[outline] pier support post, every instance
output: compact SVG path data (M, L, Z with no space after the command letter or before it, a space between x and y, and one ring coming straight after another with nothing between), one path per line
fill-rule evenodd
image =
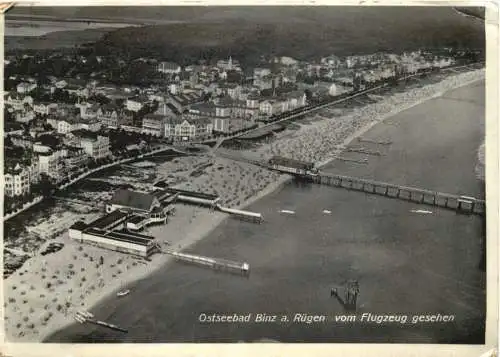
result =
M384 196L388 196L389 191L389 187L387 186L385 186Z
M396 193L396 197L399 198L400 198L401 191L402 190L398 188Z
M462 209L462 201L458 200L457 201L457 209L456 207L457 211L463 210Z
M450 198L446 197L444 203L444 207L447 208L448 208L449 199Z
M433 196L433 203L432 201L433 205L436 205L437 197L437 196L435 193Z

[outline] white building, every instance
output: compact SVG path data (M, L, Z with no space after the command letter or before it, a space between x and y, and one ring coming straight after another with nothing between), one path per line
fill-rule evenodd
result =
M130 97L132 98L127 98L126 103L126 109L130 111L137 112L143 108L143 107L149 100L148 98L134 97Z
M90 157L96 160L105 158L111 155L110 148L110 144L109 137L104 136L85 130L79 130L72 133L74 135L77 145L84 149L85 153Z
M22 167L18 164L13 168L9 169L7 168L4 174L5 186L5 195L11 197L16 196L20 196L25 194L29 194L31 185L30 173L30 169L27 167Z
M83 242L98 246L102 248L125 253L136 255L144 257L148 257L155 252L158 251L158 246L155 242L154 237L130 232L124 229L112 231L93 227L93 222L89 223L88 225L81 221L78 221L69 228L69 237L83 243ZM106 216L102 218L108 218Z
M157 114L148 114L143 118L142 127L142 133L146 134L150 134L159 137L163 137L165 132L165 123L167 119L165 116Z
M36 88L37 87L37 83L23 82L17 85L16 89L18 93L25 94L30 92Z
M51 125L57 132L58 133L62 134L66 134L72 131L80 129L80 121L75 117L49 117L51 118L47 118L47 124Z
M57 109L58 106L57 103L43 102L32 105L34 106L33 107L33 111L36 113L44 115L48 115L54 113Z
M160 72L168 74L177 74L181 72L183 70L182 69L178 64L171 62L160 62L157 67L157 71Z
M171 138L179 140L192 140L196 138L207 136L212 134L213 130L213 125L210 119L202 118L190 121L186 119L174 118L169 118L165 125L165 137Z
M5 98L5 104L10 106L15 110L22 110L27 106L32 107L33 105L33 98L30 96L22 94L14 93L16 94L11 94L6 97L8 98Z
M39 174L44 174L58 181L61 177L61 175L64 169L64 165L63 160L66 156L67 152L63 149L52 149L48 147L34 143L34 150L38 155L38 168ZM43 147L45 150L38 150Z

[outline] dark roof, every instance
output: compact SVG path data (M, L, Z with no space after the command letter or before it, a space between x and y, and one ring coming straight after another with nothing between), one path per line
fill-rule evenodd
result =
M71 226L70 225L70 229L74 229L77 230L82 231L88 227L89 226L82 221L78 221Z
M97 229L93 228L85 229L85 233L90 234L104 238L125 242L136 244L144 246L148 246L154 239L154 237L144 235L135 233L129 232L125 230L107 232Z
M166 103L166 105L173 113L177 114L181 114L181 113L174 105L170 103Z
M150 114L145 115L143 119L150 120L162 121L165 120L166 116L162 114L148 113Z
M148 194L129 190L125 189L120 189L115 192L110 202L112 204L148 211L151 207L155 198L153 195Z
M133 224L137 224L141 222L146 219L146 217L135 215L133 215L129 220L128 218L128 222L132 223Z
M197 192L194 191L182 190L174 188L170 188L166 187L168 188L164 188L164 191L174 193L178 193L182 195L190 196L203 199L212 200L219 198L219 196L215 195Z
M70 132L74 135L81 138L86 138L94 140L96 140L98 136L98 134L94 132L84 129L80 129Z
M88 226L93 228L100 229L106 229L111 225L123 219L127 216L127 213L124 213L118 210L115 210L110 213L95 220L88 224Z
M161 201L165 201L169 199L171 200L174 199L175 195L175 194L169 191L161 190L157 190L151 193ZM162 185L162 181L154 185L157 187L166 187L167 185L165 181L163 181L163 186L160 185Z
M203 113L204 112L214 112L216 111L215 104L211 102L201 102L203 103L199 103L193 104L190 108L190 109L199 111Z

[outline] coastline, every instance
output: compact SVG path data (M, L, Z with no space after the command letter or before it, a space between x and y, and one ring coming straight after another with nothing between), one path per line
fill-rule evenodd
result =
M196 219L197 224L190 228L185 237L176 244L176 249L181 250L186 249L200 241L207 236L225 220L230 217L224 213L203 211ZM399 106L387 113L379 115L374 119L346 137L343 141L344 147L379 123L403 111L439 96L444 93L438 92L426 97L418 99L405 105ZM120 283L123 284L130 284L134 282L145 278L151 274L172 261L171 256L161 255L153 257L152 261L145 266L130 272ZM288 175L280 175L277 180L273 181L263 189L256 193L235 208L242 209L249 206L264 197L274 192L293 178ZM112 297L112 294L119 290L121 286L117 280L115 284L104 286L101 290L96 291L85 298L85 309L90 310L101 302ZM43 341L55 332L74 323L70 312L64 315L55 316L48 329L37 336L38 341ZM448 88L446 91L469 85L470 84L482 80L482 78L475 78L475 79L458 84L452 88ZM323 167L337 158L333 156L323 160L318 163L318 167ZM428 86L433 86L437 84L431 84ZM449 77L444 79L445 82Z

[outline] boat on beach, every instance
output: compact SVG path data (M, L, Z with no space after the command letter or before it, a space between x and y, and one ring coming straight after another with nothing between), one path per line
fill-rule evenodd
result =
M79 311L78 310L77 315L82 317L85 318L93 318L94 316L93 314L87 311Z
M76 314L74 317L76 321L82 324L86 322L85 318L80 315Z
M124 290L123 290L117 293L117 297L122 297L128 295L130 292L130 290L128 289Z
M295 214L295 211L287 210L282 210L279 212L283 213L288 214Z

